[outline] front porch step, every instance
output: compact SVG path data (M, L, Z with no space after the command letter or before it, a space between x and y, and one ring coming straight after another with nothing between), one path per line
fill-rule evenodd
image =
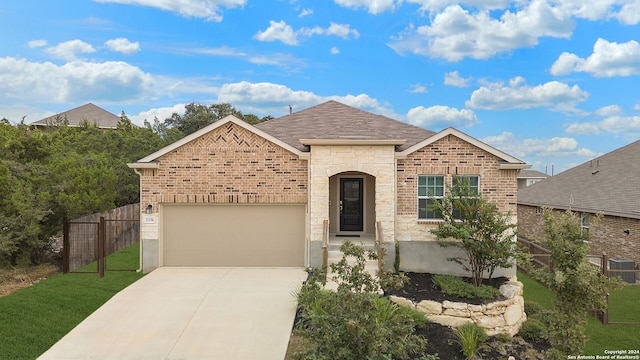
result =
M375 242L375 238L371 237L330 237L328 244L328 252L336 251L340 252L340 248L344 241L347 240L351 242L356 245L364 247L367 250L376 250Z

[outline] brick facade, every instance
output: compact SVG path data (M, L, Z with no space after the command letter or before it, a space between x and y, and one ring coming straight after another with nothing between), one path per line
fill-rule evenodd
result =
M590 248L590 254L595 255L602 255L603 251L608 254L610 258L630 258L640 264L640 219L636 219L605 215L597 222L593 221L594 214L592 214L592 220L589 228L591 239L589 244ZM519 235L533 241L540 241L544 235L544 218L536 206L517 205ZM625 234L625 230L629 230L629 235Z
M156 212L160 203L306 203L308 187L308 165L306 160L300 160L298 156L275 144L233 123L228 123L158 158L159 165L158 169L141 169L141 203L144 208L150 203Z
M518 170L499 170L500 159L486 151L475 146L453 135L449 135L410 154L404 159L398 160L397 171L397 224L398 240L406 241L425 240L435 240L428 230L433 228L439 221L417 220L417 188L419 175L445 175L445 192L448 192L454 175L479 175L481 193L491 202L496 204L501 212L516 215L517 187L517 178Z

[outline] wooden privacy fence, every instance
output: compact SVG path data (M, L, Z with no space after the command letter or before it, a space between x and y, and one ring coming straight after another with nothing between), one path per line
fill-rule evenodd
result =
M518 246L527 250L531 256L533 265L536 268L546 267L550 272L554 272L554 265L551 259L551 251L534 242L522 237L518 236ZM640 273L640 270L609 269L609 257L605 252L601 255L586 255L590 264L607 277L618 276L624 279L629 274L633 274L633 280L636 274ZM613 322L609 321L609 294L607 294L606 302L607 306L605 310L595 309L591 310L591 314L605 325L640 325L640 322ZM518 265L518 268L526 273L528 270Z
M84 271L87 272L99 272L102 278L105 270L118 270L106 268L105 257L140 241L140 228L139 224L140 204L131 204L114 210L108 213L87 215L73 220L65 220L63 226L63 269L65 273L73 272L93 262L98 262L96 271Z

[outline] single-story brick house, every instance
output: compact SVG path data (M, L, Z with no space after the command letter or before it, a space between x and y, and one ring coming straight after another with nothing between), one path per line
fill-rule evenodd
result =
M601 255L604 251L612 258L622 258L633 259L636 263L640 262L640 140L608 153L527 187L519 190L518 197L517 213L519 236L532 240L543 239L543 219L541 209L546 207L560 211L574 211L580 217L582 229L590 233L590 254ZM597 223L592 220L598 213L603 217Z
M437 133L332 101L252 126L232 116L226 117L128 166L140 173L142 220L142 266L145 271L162 266L321 266L325 228L330 236L375 236L376 230L393 258L394 241L400 243L401 266L404 270L457 272L447 260L446 249L438 247L429 231L441 221L427 206L427 192L443 196L456 176L468 176L478 189L504 212L510 211L515 220L518 171L530 165L450 127Z

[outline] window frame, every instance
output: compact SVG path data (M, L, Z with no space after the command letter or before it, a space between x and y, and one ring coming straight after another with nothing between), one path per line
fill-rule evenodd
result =
M446 194L447 188L446 178L445 175L418 175L417 191L417 219L420 221L440 221L444 219L443 216L436 211L429 209L432 200L439 201L441 204ZM441 188L441 194L430 193L430 187L432 187L434 191ZM425 211L421 211L421 201L424 205ZM429 182L430 177L434 183L430 186ZM424 184L420 184L422 179L424 179ZM426 189L422 193L421 189ZM420 215L424 213L424 218Z
M480 196L480 175L454 175L452 176L451 185L452 189L455 185L457 180L464 179L469 179L470 189L471 190L475 189L475 196ZM459 215L459 211L458 213L455 208L451 210L454 217L454 220L460 220L460 216L456 216ZM471 186L471 179L474 178L475 180L475 185Z

